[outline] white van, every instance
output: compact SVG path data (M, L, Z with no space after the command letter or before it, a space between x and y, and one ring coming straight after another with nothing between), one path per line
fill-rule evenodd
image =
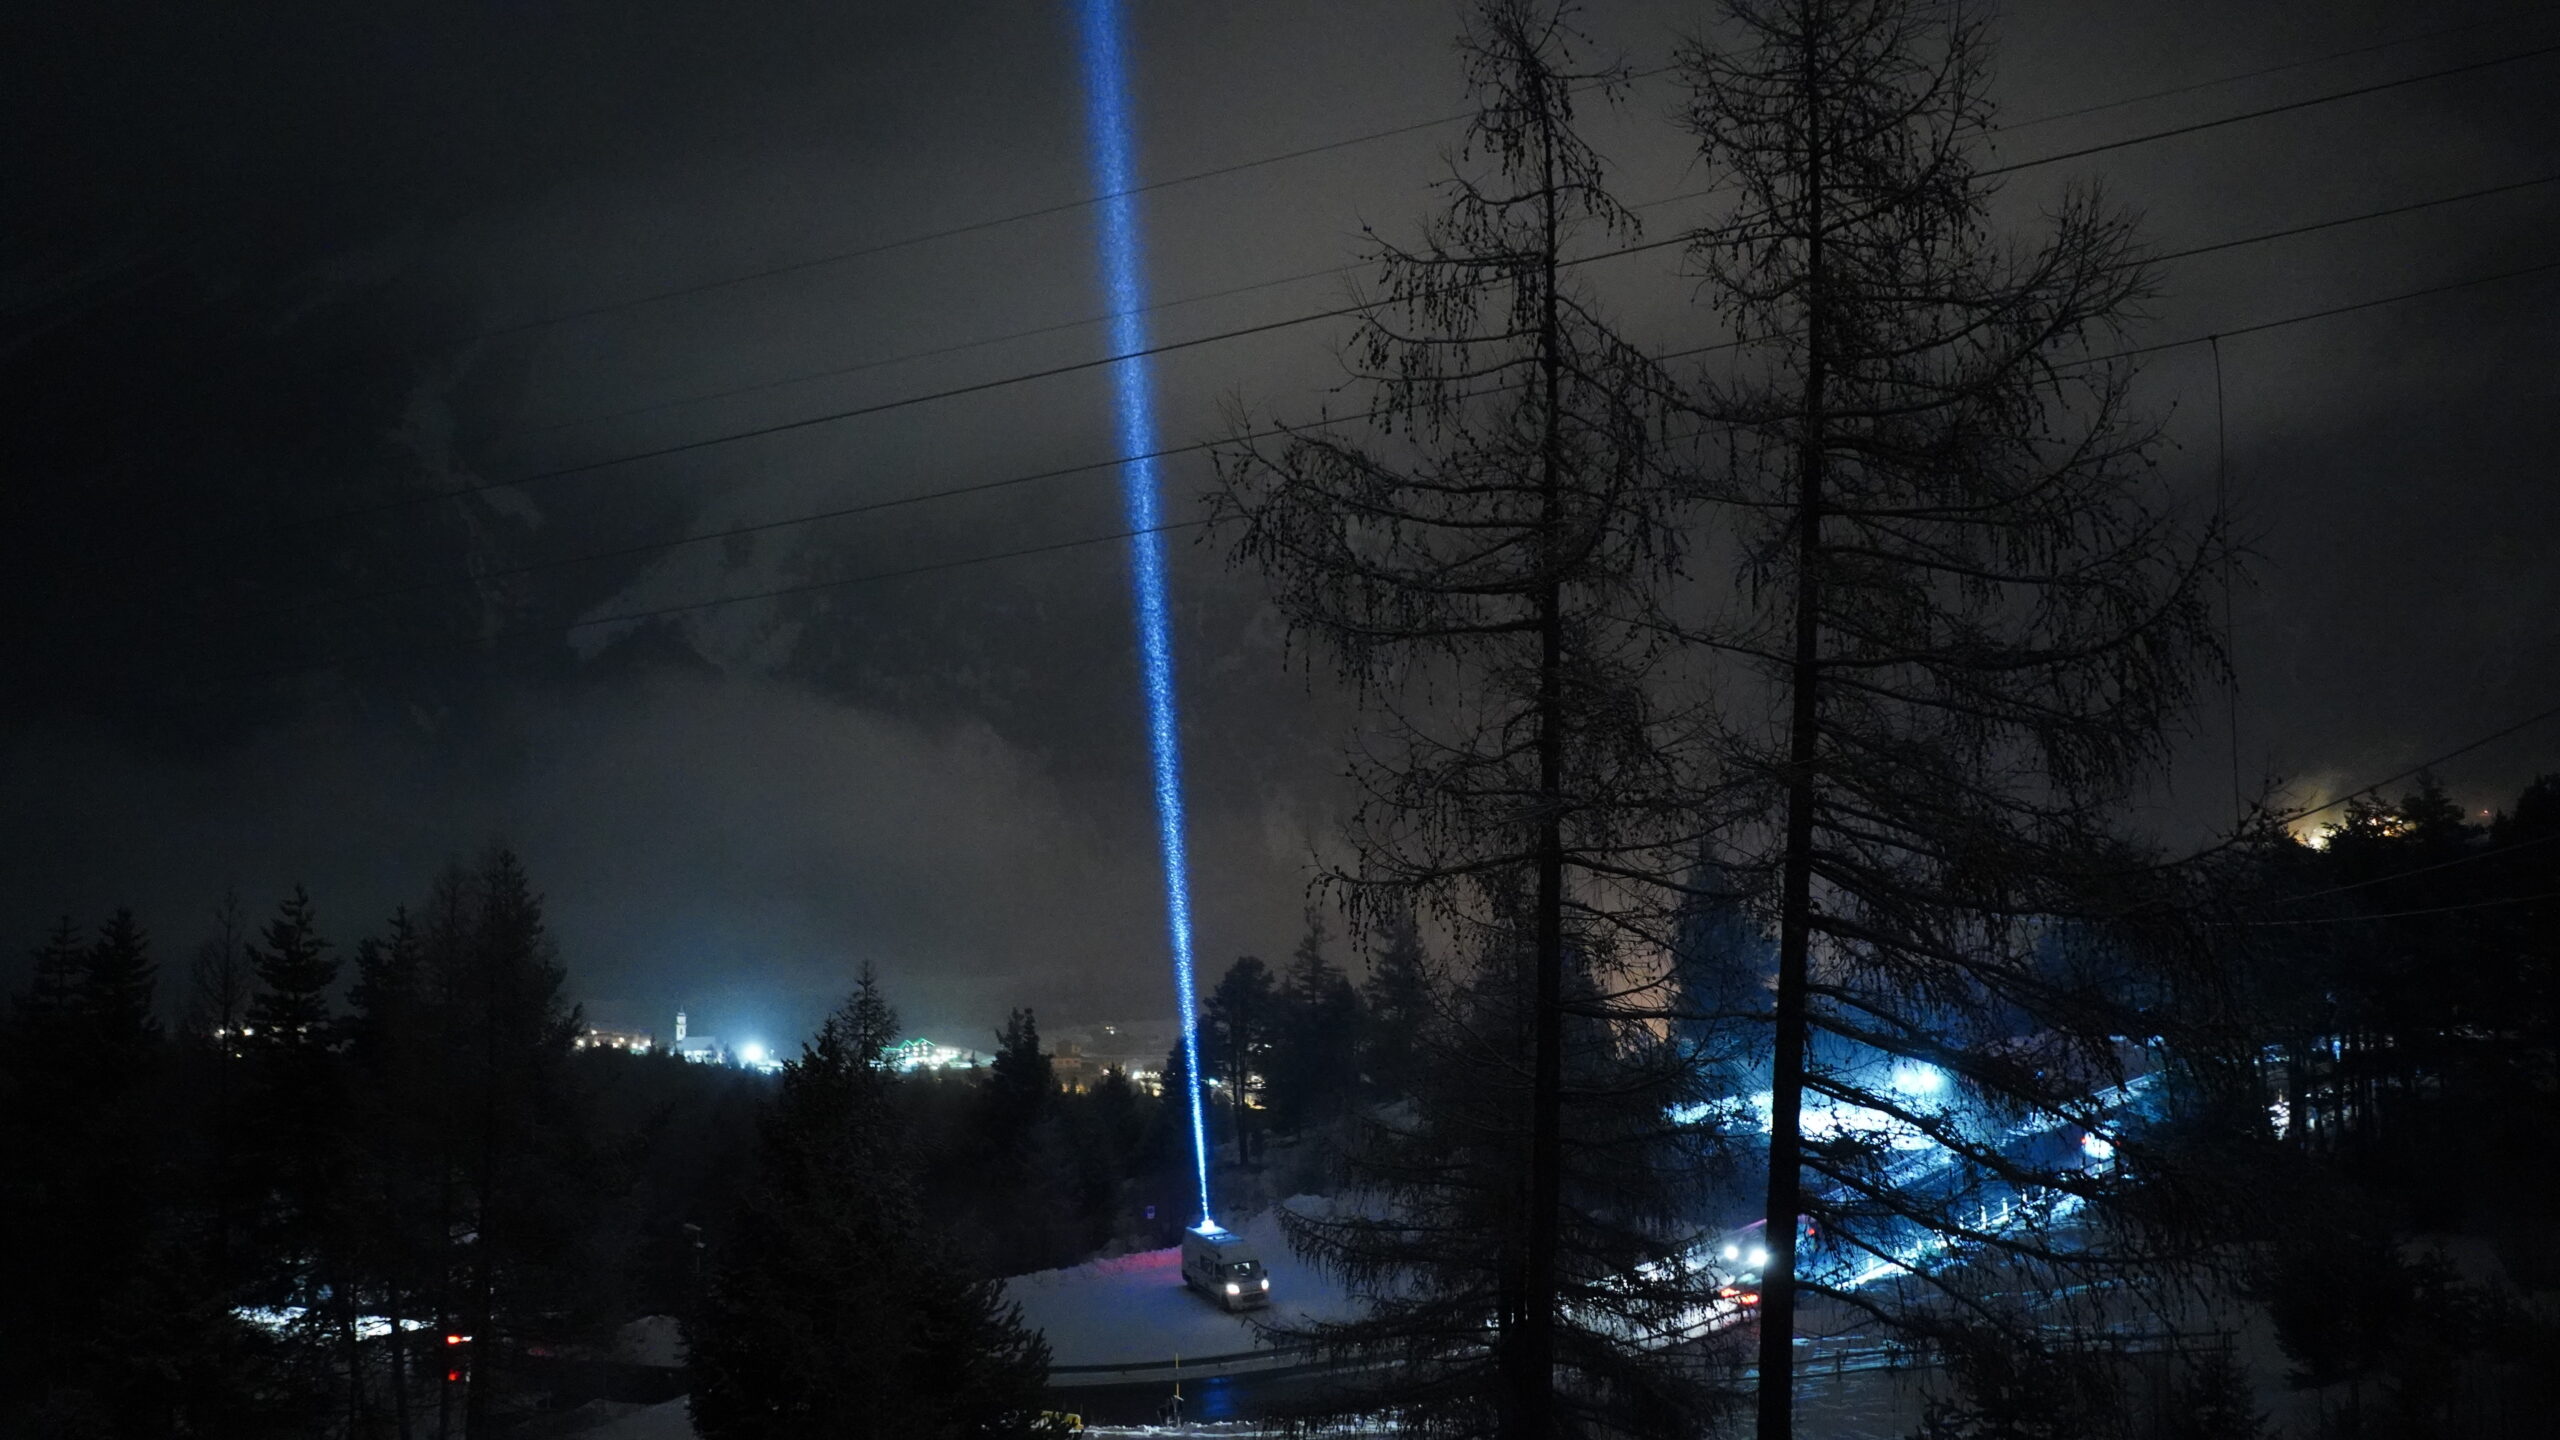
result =
M1267 1305L1270 1300L1270 1275L1247 1240L1211 1223L1185 1230L1181 1247L1182 1272L1185 1283L1230 1311Z

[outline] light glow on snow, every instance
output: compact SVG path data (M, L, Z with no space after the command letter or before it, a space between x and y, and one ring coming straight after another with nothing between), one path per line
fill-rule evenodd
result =
M1185 1059L1200 1214L1205 1225L1211 1212L1196 1022L1186 832L1159 492L1152 455L1156 447L1145 325L1141 236L1133 188L1131 129L1118 0L1079 0L1079 15L1102 278L1112 317L1109 333L1121 448L1123 496L1131 536L1132 572L1166 894L1167 918Z

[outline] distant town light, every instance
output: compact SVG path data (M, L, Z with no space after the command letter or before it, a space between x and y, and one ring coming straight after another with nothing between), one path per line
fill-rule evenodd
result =
M760 1066L766 1059L765 1049L759 1042L749 1041L742 1045L739 1052L741 1060L749 1066Z

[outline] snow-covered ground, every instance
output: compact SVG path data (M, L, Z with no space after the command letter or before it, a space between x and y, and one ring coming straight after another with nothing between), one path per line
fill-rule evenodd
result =
M1355 1306L1338 1283L1290 1254L1274 1209L1234 1227L1253 1244L1271 1274L1273 1302L1268 1308L1228 1313L1185 1287L1180 1277L1178 1248L1149 1251L1006 1280L1006 1296L1020 1305L1026 1322L1046 1334L1055 1366L1149 1362L1247 1352L1267 1345L1266 1329L1350 1316Z
M687 1397L679 1398L638 1409L600 1426L577 1432L578 1440L698 1440L690 1419Z

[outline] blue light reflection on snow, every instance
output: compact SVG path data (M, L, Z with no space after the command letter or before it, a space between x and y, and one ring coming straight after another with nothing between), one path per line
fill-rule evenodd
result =
M1132 571L1166 891L1167 917L1189 1089L1188 1097L1202 1225L1210 1224L1204 1113L1200 1087L1186 834L1159 495L1152 454L1156 446L1146 345L1140 228L1132 189L1131 132L1118 0L1078 0L1102 279L1112 317L1109 334L1112 356L1126 358L1112 369L1121 445L1124 502L1132 537Z
M1816 1139L1862 1138L1896 1152L1882 1176L1893 1189L1914 1192L1960 1184L1961 1157L1909 1122L1882 1112L1825 1097L1808 1096L1800 1113L1804 1134ZM2033 1142L2044 1135L2076 1132L2083 1168L2095 1173L2111 1168L2119 1149L2096 1117L2142 1116L2161 1076L2152 1071L2094 1091L2069 1107L2068 1113L2036 1112L1980 1135L1981 1142L2001 1146ZM1800 1275L1843 1289L1857 1289L1891 1277L1926 1270L1955 1256L1947 1233L1908 1225L1898 1234L1872 1230L1856 1250L1829 1257L1799 1255ZM2028 1224L2050 1229L2067 1223L2086 1206L2082 1197L2064 1190L1980 1186L1967 1201L1950 1188L1941 1198L1958 1202L1952 1218L1978 1235L1998 1235ZM1767 1134L1773 1117L1770 1091L1670 1107L1665 1114L1675 1125L1710 1124L1734 1135ZM1948 1077L1937 1068L1913 1062L1888 1074L1906 1109L1925 1114L1953 1115ZM1760 1226L1758 1222L1691 1249L1686 1264L1720 1275L1756 1270L1766 1257L1746 1248ZM1710 1308L1690 1334L1730 1322L1737 1313Z

